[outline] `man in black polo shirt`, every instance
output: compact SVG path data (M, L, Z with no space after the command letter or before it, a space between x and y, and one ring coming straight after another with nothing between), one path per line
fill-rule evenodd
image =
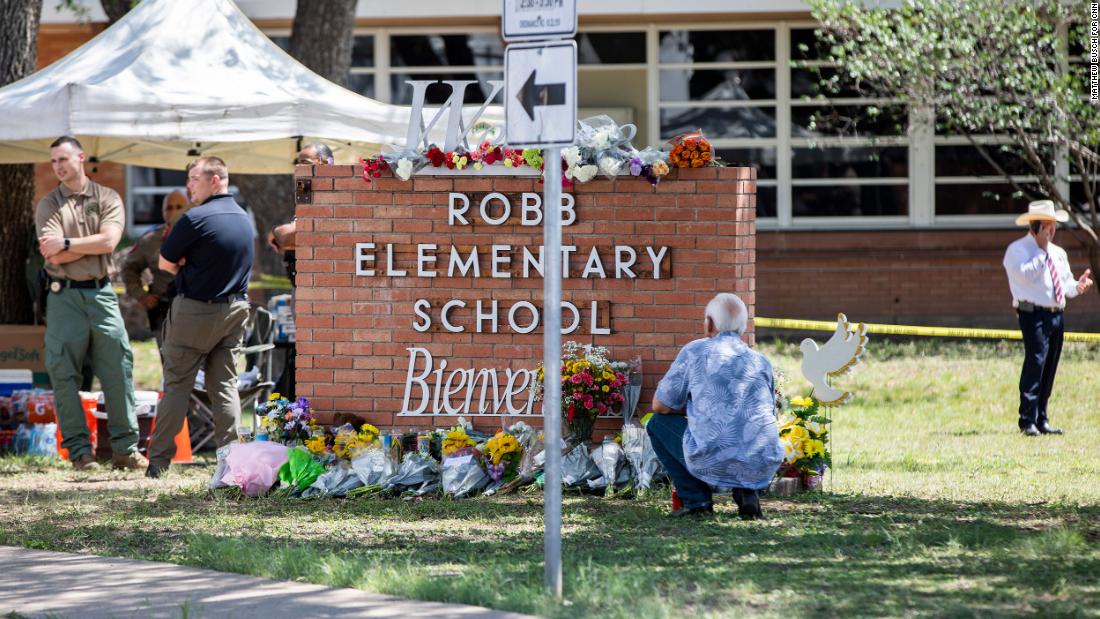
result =
M215 415L215 443L219 447L233 441L240 416L240 404L236 384L237 375L234 352L240 348L249 317L247 287L253 262L253 228L247 214L228 193L229 178L226 163L218 157L201 157L188 167L187 189L192 202L197 205L182 216L163 243L159 261L161 270L177 273L177 295L171 306L164 328L164 396L158 408L156 427L150 441L148 477L157 478L167 469L175 452L174 438L181 430L198 369L205 359L205 382Z

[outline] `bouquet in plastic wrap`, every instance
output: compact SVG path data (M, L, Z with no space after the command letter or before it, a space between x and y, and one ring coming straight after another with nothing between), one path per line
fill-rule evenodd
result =
M669 162L674 166L680 168L698 168L713 164L714 152L709 141L703 135L701 131L696 131L678 136L669 141L671 148L669 155Z
M314 483L325 471L324 466L319 462L305 449L298 447L293 447L287 453L288 460L279 468L278 477L284 491L288 494L297 495Z
M634 151L629 158L627 163L629 172L632 176L641 177L654 186L658 185L662 177L668 174L670 169L663 152L657 150L647 146L643 151Z
M515 436L502 430L487 441L485 447L486 466L489 475L494 482L509 482L518 475L518 469L523 450L519 439Z
M442 460L441 467L441 479L444 493L457 497L467 496L485 487L491 481L480 463L480 453L475 449L476 441L468 435L465 425L457 425L446 432L441 443Z
M472 447L464 447L444 457L441 466L441 478L444 493L456 497L468 496L486 487L490 482L490 477L482 467L479 453Z
M226 457L224 474L222 480L226 485L239 486L245 495L255 497L267 492L277 480L280 467L288 461L288 449L285 445L263 441L248 443L234 443L229 445L229 452Z
M261 432L257 435L257 439L266 434L266 440L288 444L293 444L300 441L304 442L312 436L317 427L307 399L300 398L292 402L283 397L278 393L272 393L267 402L257 406L256 413L259 417Z
M341 497L345 496L351 491L364 485L362 480L352 467L350 462L341 460L336 462L334 466L326 470L308 487L300 493L303 498L330 496Z
M623 449L619 443L610 439L605 439L600 446L592 450L591 459L600 473L599 477L588 480L588 487L594 489L605 488L605 496L613 496L617 490L626 487L631 481L631 469L627 464Z
M622 447L633 474L634 486L637 493L644 494L653 486L655 480L662 478L664 474L662 466L653 448L646 430L643 426L632 423L624 426L622 433Z
M397 472L382 484L382 490L397 493L410 492L416 496L427 494L438 490L440 486L440 464L429 455L414 452L406 454Z
M591 458L586 444L581 444L576 446L561 459L561 479L563 486L569 487L573 486L588 487L588 482L601 477L601 472Z

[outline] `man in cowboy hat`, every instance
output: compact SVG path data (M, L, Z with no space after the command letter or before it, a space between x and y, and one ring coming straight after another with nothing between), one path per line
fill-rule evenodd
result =
M1093 285L1089 268L1078 279L1073 278L1066 251L1053 242L1057 223L1068 221L1068 215L1064 210L1055 211L1052 200L1030 202L1028 212L1017 218L1016 224L1029 226L1029 234L1009 244L1003 260L1023 337L1025 354L1020 383L1019 429L1028 437L1043 434L1062 434L1062 430L1052 427L1049 423L1047 408L1062 347L1064 329L1063 316L1066 300L1083 293Z

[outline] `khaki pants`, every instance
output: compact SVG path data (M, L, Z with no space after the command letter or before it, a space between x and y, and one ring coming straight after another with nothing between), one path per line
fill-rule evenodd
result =
M89 356L95 375L100 379L106 404L111 447L115 454L126 454L137 450L138 428L135 414L132 381L133 358L124 324L120 314L117 297L109 283L99 289L79 289L65 288L55 293L51 292L47 302L46 363L54 393L55 407L63 439L62 447L68 450L72 461L92 451L85 415L79 393L83 381L82 370Z
M189 400L199 368L203 366L205 374L205 388L212 404L215 418L214 442L218 448L235 440L235 431L241 415L238 391L236 385L237 372L234 354L240 349L250 315L250 305L245 301L230 303L207 303L177 296L172 303L164 327L164 345L162 350L164 374L164 396L158 407L155 429L150 440L149 461L160 468L167 467L175 453L174 437L181 431L189 406Z

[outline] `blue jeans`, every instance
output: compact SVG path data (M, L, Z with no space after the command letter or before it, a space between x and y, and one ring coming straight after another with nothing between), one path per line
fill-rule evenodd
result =
M1035 311L1031 312L1018 311L1019 321L1022 333L1025 351L1023 367L1021 372L1020 389L1019 426L1024 429L1033 424L1041 426L1047 422L1047 403L1052 391L1063 343L1064 325L1062 312Z
M686 508L708 507L712 505L712 491L709 485L691 474L687 467L683 451L683 439L687 424L687 417L680 415L654 414L646 425L656 455L670 476L679 496Z

